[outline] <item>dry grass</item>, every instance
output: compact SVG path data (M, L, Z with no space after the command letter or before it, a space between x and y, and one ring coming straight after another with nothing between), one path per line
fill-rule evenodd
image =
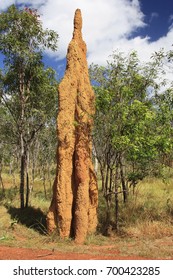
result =
M55 234L50 236L45 234L46 230L45 223L45 216L49 207L51 194L50 187L47 187L47 194L48 198L46 199L44 194L42 182L39 180L35 183L30 201L30 207L22 212L18 210L19 206L19 199L18 188L10 188L12 181L5 174L3 177L6 189L6 196L0 198L0 245L6 245L10 246L49 249L56 248L61 251L76 252L87 252L92 251L93 246L103 247L108 246L117 250L124 256L131 255L154 259L163 258L169 259L173 258L173 180L171 180L166 185L160 180L149 179L139 184L135 191L135 195L130 194L129 201L126 205L121 204L120 209L120 215L119 219L120 231L118 235L113 231L111 237L103 236L102 232L98 231L97 235L92 235L88 237L84 245L76 247L70 239L63 241ZM99 209L100 225L105 223L105 209L104 200L101 199Z
M163 237L169 237L173 236L173 226L168 224L164 224L163 222L159 221L144 221L143 223L141 222L132 227L127 227L126 232L129 235L133 237L137 237L146 239L150 240L159 239Z

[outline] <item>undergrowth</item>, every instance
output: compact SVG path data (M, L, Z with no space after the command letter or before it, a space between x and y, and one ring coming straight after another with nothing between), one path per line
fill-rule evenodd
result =
M138 232L138 235L142 237L157 237L173 235L173 180L169 180L169 182L165 183L158 179L148 179L137 185L134 193L130 190L128 200L125 204L123 201L123 197L119 197L118 231L115 231L115 204L113 198L112 199L109 223L107 219L106 207L106 203L104 198L100 193L99 219L100 221L99 226L99 230L105 231L107 234L107 228L111 229L112 232L116 232L116 234L123 235L131 235L133 231L136 236Z
M108 225L107 221L106 202L101 191L99 191L98 224L97 234L88 236L85 243L86 246L93 244L99 246L116 242L124 242L123 240L131 241L135 238L146 240L151 240L173 236L173 180L171 179L165 183L158 179L148 179L137 185L134 194L130 191L127 203L123 204L123 199L119 196L119 206L118 231L114 229L115 221L115 212L114 201L112 201L109 236L105 236L106 230ZM58 246L59 250L73 250L74 246L71 239L61 240L58 236L56 232L51 235L47 235L46 224L46 215L49 207L52 194L50 187L47 188L46 197L44 191L43 186L41 181L37 181L32 190L30 196L29 207L21 211L19 208L20 204L19 197L19 187L10 185L8 179L8 186L4 191L0 188L0 244L15 246L21 244L26 247L50 248Z

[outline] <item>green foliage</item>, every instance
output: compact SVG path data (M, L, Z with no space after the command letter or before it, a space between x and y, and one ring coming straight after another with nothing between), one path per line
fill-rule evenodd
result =
M100 170L102 182L102 189L107 205L107 220L109 224L112 207L116 213L116 229L118 229L118 214L121 201L121 194L123 194L123 201L126 202L132 186L135 194L135 188L139 181L143 180L147 176L161 176L165 181L164 166L172 163L173 137L172 131L173 115L173 106L172 88L168 89L162 95L160 91L165 82L164 75L162 56L153 56L152 60L144 65L140 63L135 52L133 52L126 56L122 53L114 52L112 56L112 60L108 62L106 67L101 67L97 65L92 65L90 69L91 78L94 84L94 88L96 95L96 105L95 126L93 135L94 147L100 166ZM159 77L162 73L162 78Z
M127 166L125 176L128 182L131 178L140 178L144 177L148 174L151 163L157 156L156 144L157 140L155 136L154 125L156 117L156 113L152 105L152 103L148 94L148 87L155 87L155 83L154 79L156 74L156 69L153 70L155 63L143 66L140 63L135 52L133 52L126 57L121 53L114 52L112 56L112 60L108 63L106 67L101 67L92 65L90 70L92 81L93 79L96 85L94 87L96 94L96 110L94 137L94 143L98 158L101 165L105 165L104 160L105 162L105 155L108 155L106 165L115 169L115 158L121 157L123 165ZM135 176L131 176L133 172Z
M21 208L24 208L24 192L25 176L28 177L29 155L31 147L39 132L48 126L54 121L57 109L57 84L54 71L50 68L45 69L42 60L43 51L47 48L53 51L57 50L57 41L58 37L57 33L51 30L44 30L37 11L27 8L20 10L13 5L5 12L0 14L0 51L5 56L4 61L5 68L0 75L1 97L1 109L5 112L1 114L4 124L8 122L11 131L5 139L9 146L13 143L17 148L21 163L20 171L21 177L20 187L21 203ZM2 144L4 148L5 141L1 138ZM4 125L2 125L0 130L4 131ZM26 206L28 204L26 196ZM5 136L7 136L7 128L6 132Z
M41 22L37 10L32 10L26 7L24 10L20 10L15 7L15 5L11 5L5 13L0 13L0 51L6 56L6 61L8 67L10 62L10 65L14 59L18 58L20 62L23 62L28 65L33 63L39 60L42 52L45 48L50 48L53 50L57 50L57 41L58 35L54 31L46 29L47 30L43 30Z

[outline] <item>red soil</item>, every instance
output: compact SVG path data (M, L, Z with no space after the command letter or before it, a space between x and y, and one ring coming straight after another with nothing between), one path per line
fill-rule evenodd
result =
M91 248L92 252L85 253L67 252L62 252L55 250L53 251L49 250L25 248L20 248L1 246L0 249L0 260L140 260L144 259L144 258L137 256L123 256L118 252L120 251L115 251L115 249L111 250L112 249L107 246L102 248L102 245L101 247Z

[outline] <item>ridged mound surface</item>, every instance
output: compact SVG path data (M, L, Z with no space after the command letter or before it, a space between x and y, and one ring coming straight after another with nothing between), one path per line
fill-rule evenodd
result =
M81 12L78 8L75 13L74 22L74 28L73 37L69 45L67 55L67 63L65 75L59 86L58 92L59 94L59 109L57 121L58 146L57 153L57 171L53 189L53 196L50 208L47 217L47 224L49 232L54 231L57 227L60 237L66 237L73 236L78 243L82 243L85 239L87 233L95 232L97 224L97 213L98 195L97 182L92 163L92 151L91 134L93 123L93 116L95 111L94 106L94 93L90 83L86 55L86 45L82 38L82 19Z

